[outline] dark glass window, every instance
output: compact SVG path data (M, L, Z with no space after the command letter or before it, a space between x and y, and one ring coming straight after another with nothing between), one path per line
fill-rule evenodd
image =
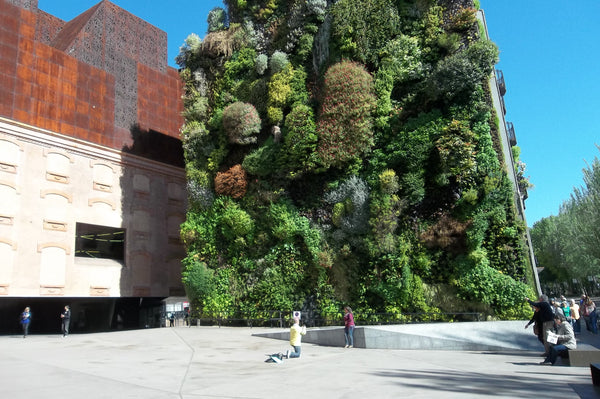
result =
M119 260L124 260L125 236L125 229L81 223L76 223L76 230L75 256L81 257L100 258Z

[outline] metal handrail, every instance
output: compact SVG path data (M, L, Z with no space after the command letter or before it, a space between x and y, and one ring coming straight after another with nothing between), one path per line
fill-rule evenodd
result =
M477 312L412 312L410 313L354 313L356 325L375 325L408 324L444 322L485 321L485 314ZM240 312L232 313L208 313L192 314L190 325L246 326L251 327L277 327L282 328L290 325L291 315L290 311L273 310L275 311L258 311L251 314ZM302 311L302 322L310 327L317 327L334 326L343 324L343 316L342 312L332 313L311 314Z

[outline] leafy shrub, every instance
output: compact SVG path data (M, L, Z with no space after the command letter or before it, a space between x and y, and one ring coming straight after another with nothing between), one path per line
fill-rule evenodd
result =
M380 191L372 194L370 204L370 217L369 224L371 228L372 238L369 243L369 249L372 256L378 256L385 253L392 253L396 251L399 237L395 235L402 205L400 198L395 194L399 188L398 178L393 170L388 169L379 174Z
M408 202L413 205L420 203L424 199L425 195L425 176L424 170L418 171L419 170L405 173L401 178L401 182L402 190L406 195Z
M209 133L204 124L196 120L192 120L185 123L182 129L183 148L186 159L192 162L201 156L203 152L202 148L205 144Z
M296 211L286 203L275 203L270 205L268 214L271 224L272 224L271 231L274 237L279 241L291 243L293 240L297 232L297 227L295 221Z
M398 177L395 172L395 171L391 169L387 169L380 173L379 178L380 188L383 193L388 194L393 194L397 192L399 188L399 184Z
M220 268L216 269L213 269L212 290L206 295L202 299L203 310L207 313L211 314L215 314L221 317L227 317L232 315L234 310L234 297L230 291L232 284L233 277L231 275L233 271L229 268Z
M283 138L283 146L280 166L282 170L288 172L290 177L295 177L299 173L309 170L314 166L311 157L316 147L317 143L316 125L315 125L313 112L311 108L305 105L297 105L286 117L284 125Z
M489 76L494 65L498 60L498 49L492 42L485 40L481 40L472 44L465 50L445 58L438 64L429 81L429 89L433 96L448 102L454 99L464 101L464 97L470 95L474 90L476 86Z
M327 5L327 1L325 0L307 0L306 2L306 6L307 14L312 14L316 16L317 16L321 21L324 16L326 11Z
M306 85L307 75L304 69L300 68L294 68L289 80L289 84L291 88L291 92L288 98L288 105L293 106L300 104L307 104L309 100L309 96Z
M202 186L195 181L191 180L187 184L187 188L188 196L190 203L192 207L208 208L211 206L214 199L214 196L212 192L208 187Z
M442 248L450 252L457 254L461 253L466 248L466 231L469 226L469 222L462 222L447 215L442 215L435 224L431 226L421 234L421 239L425 246L431 248Z
M456 13L451 16L451 27L453 30L460 31L468 30L474 26L477 20L476 14L478 12L475 8L465 7L459 9Z
M299 39L297 48L296 52L297 56L297 60L299 60L299 63L303 63L306 60L312 55L312 51L314 42L314 34L305 33Z
M463 45L462 40L462 36L456 33L445 33L438 36L436 43L437 47L439 47L441 51L440 52L444 55L452 54L456 52Z
M424 73L425 68L422 62L421 50L417 39L404 35L399 36L399 37L389 41L379 53L380 60L380 66L375 75L375 91L377 95L377 127L384 129L387 125L387 119L393 116L399 107L397 101L393 100L393 93L395 89L397 92L403 83L420 78Z
M269 122L277 126L284 117L284 114L282 108L270 105L267 108L267 118Z
M250 289L249 297L256 305L260 309L292 311L292 310L301 308L306 294L306 290L302 283L306 268L306 264L297 248L294 245L286 243L273 247L270 251L264 258L261 263L262 272L254 285Z
M256 70L259 75L263 75L267 69L268 67L268 56L265 54L259 54L256 59L255 64Z
M268 104L268 112L269 120L272 124L279 125L283 118L283 109L287 104L292 92L290 82L294 74L294 71L291 65L288 65L277 73L273 74L268 84L268 93L269 97Z
M197 121L205 120L208 110L208 98L200 96L194 100L192 104L185 108L183 116L188 120L199 120Z
M352 176L340 184L338 188L333 190L326 194L324 199L327 203L335 205L341 214L339 217L339 227L343 232L354 235L364 233L368 226L368 210L369 190L367 185L363 180L356 176ZM339 203L343 205L337 205Z
M240 206L230 200L226 205L220 217L220 224L223 237L230 241L234 241L239 238L243 238L252 235L254 228L254 221L248 213L239 207Z
M291 243L297 242L297 238L301 237L312 260L316 263L320 260L328 262L322 258L323 254L321 247L321 241L322 239L320 231L311 227L308 219L299 215L297 208L287 201L281 201L277 203L272 203L269 207L268 216L271 232L278 242Z
M254 106L251 104L239 102L235 102L224 109L222 119L223 127L229 138L229 142L239 144L248 144L256 142L256 137L252 136L260 131L261 125L261 120Z
M271 56L269 65L270 69L273 74L280 72L289 64L288 55L281 51L275 51Z
M218 216L214 212L221 209L221 203L217 198L210 207L203 209L197 209L193 212L188 213L186 221L181 225L181 238L188 252L188 258L201 261L212 265L217 256L217 224Z
M384 70L392 75L395 82L399 83L422 77L424 72L424 67L421 54L421 50L417 38L401 35L400 36L386 43L379 55L381 58L380 70Z
M247 188L247 178L245 170L239 164L234 166L227 171L217 173L215 180L215 192L220 195L227 195L233 198L240 198L245 195Z
M396 234L401 205L401 201L396 195L392 195L379 193L372 195L370 210L371 216L369 222L371 229L372 238L369 243L369 248L371 255L375 257L384 254L394 253L397 249L398 241L398 237Z
M395 37L399 32L400 21L397 9L392 0L339 0L332 5L331 10L333 17L332 35L339 45L342 55L369 65L378 65L378 54L390 39Z
M180 48L180 53L176 56L175 61L181 68L186 68L195 54L198 52L202 44L202 40L197 34L193 33L188 35L183 44Z
M209 13L207 18L208 28L208 32L212 32L222 30L228 28L228 19L226 11L220 7L214 7Z
M183 261L184 269L182 273L182 282L187 287L186 291L191 302L195 304L200 303L205 297L210 296L214 288L214 281L213 283L214 274L212 270L207 267L206 263L195 260L193 256L188 256Z
M255 63L257 58L256 50L248 47L244 47L233 53L232 57L224 64L222 77L218 81L218 87L215 93L220 104L224 105L230 102L247 100L248 87L255 76L256 67Z
M253 175L262 176L266 176L271 174L277 172L277 157L279 153L280 145L274 142L272 138L269 138L261 147L246 155L242 164L243 169Z
M440 160L442 172L443 173L453 176L459 184L463 183L467 185L474 183L474 175L476 171L474 134L466 124L459 121L453 120L449 125L444 128L441 135L436 142L436 147Z
M372 114L375 104L375 96L373 92L373 80L370 74L360 65L352 62L342 61L329 68L325 76L324 89L324 97L317 129L319 140L317 150L321 161L325 165L340 166L354 158L369 151L373 143Z
M486 123L482 122L478 122L473 125L472 131L476 134L477 141L476 154L476 160L478 172L480 176L488 177L488 176L496 174L499 169L499 162L497 153L494 149L490 131L490 126Z
M523 300L530 292L530 288L526 285L490 267L485 252L479 251L481 255L470 255L468 259L464 259L463 263L468 264L470 269L463 274L456 283L460 294L463 299L479 302L485 304L490 305L499 310L506 310L522 304Z

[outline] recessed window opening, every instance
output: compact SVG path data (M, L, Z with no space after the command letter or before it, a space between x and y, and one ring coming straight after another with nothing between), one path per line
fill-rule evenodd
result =
M79 257L98 258L120 260L124 260L125 236L125 229L82 223L76 223L76 230L75 256Z

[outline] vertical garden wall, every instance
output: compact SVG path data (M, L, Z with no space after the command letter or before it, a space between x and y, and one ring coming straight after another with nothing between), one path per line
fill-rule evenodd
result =
M323 315L340 311L342 304L349 304L360 314L477 311L504 318L523 315L523 296L532 295L524 236L526 227L516 218L512 192L498 138L497 119L491 106L488 79L498 58L497 46L481 37L473 1L395 0L225 0L227 9L215 8L208 17L209 32L204 39L190 34L177 59L185 82L185 125L182 130L185 153L190 207L181 234L187 249L183 279L196 311L227 314L299 309Z

